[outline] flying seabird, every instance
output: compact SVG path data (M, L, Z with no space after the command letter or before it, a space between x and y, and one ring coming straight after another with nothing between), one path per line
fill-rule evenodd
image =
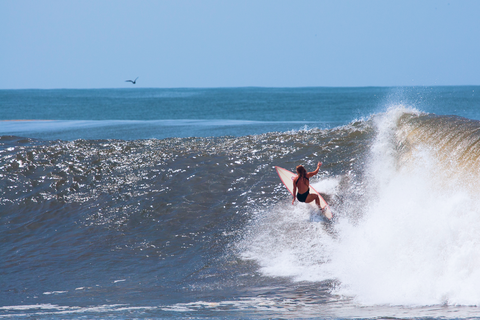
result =
M132 84L136 84L136 79L137 81L138 77L134 80L127 80L124 82L132 82Z

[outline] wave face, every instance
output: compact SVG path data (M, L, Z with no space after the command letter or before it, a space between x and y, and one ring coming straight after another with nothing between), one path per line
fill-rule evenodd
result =
M318 281L336 280L331 293L349 297L361 305L407 305L411 306L446 305L479 305L480 295L477 289L480 284L480 260L477 253L480 247L477 229L480 225L480 203L477 196L479 188L480 122L457 117L425 114L399 107L374 116L365 126L375 131L371 141L358 141L369 144L365 154L347 155L354 161L350 170L341 175L332 175L315 186L335 195L333 205L336 216L335 224L329 228L309 223L303 208L292 209L281 205L270 208L263 217L251 224L250 233L240 245L243 258L257 260L264 275L291 277L297 281Z
M236 137L127 140L44 141L8 136L0 138L0 242L2 291L0 315L54 318L91 316L101 318L107 314L138 318L179 316L206 317L287 317L322 316L335 318L395 316L414 317L444 316L446 308L457 316L478 316L477 306L480 302L480 268L478 230L480 223L478 192L480 126L478 121L455 117L426 114L399 106L366 119L328 130L314 129ZM276 175L274 165L291 169L301 163L312 170L318 160L325 162L320 173L312 182L331 205L336 220L330 224L303 204L291 205L291 197Z

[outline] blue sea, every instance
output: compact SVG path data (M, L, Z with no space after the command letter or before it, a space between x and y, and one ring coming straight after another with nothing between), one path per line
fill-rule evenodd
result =
M160 318L215 319L319 318L328 319L436 318L441 319L480 318L480 117L480 86L447 87L283 88L118 89L0 90L0 318L65 319L156 319ZM291 203L291 197L273 169L277 165L293 171L298 163L313 171L318 161L324 162L319 173L310 182L329 203L334 216L331 222L307 204Z

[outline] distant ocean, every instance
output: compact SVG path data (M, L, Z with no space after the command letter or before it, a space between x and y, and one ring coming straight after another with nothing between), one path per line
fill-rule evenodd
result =
M283 88L36 90L0 90L0 318L69 319L240 318L327 318L331 319L426 318L480 318L480 86L452 87ZM273 169L277 165L293 171L298 163L313 171L318 160L323 162L320 173L310 182L324 195L335 216L331 223L304 203L291 204L291 197Z

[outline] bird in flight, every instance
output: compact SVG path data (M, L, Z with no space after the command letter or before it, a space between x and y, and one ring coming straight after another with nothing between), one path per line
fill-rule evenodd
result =
M138 77L134 80L127 80L124 82L131 82L132 84L136 84L136 79L137 81Z

